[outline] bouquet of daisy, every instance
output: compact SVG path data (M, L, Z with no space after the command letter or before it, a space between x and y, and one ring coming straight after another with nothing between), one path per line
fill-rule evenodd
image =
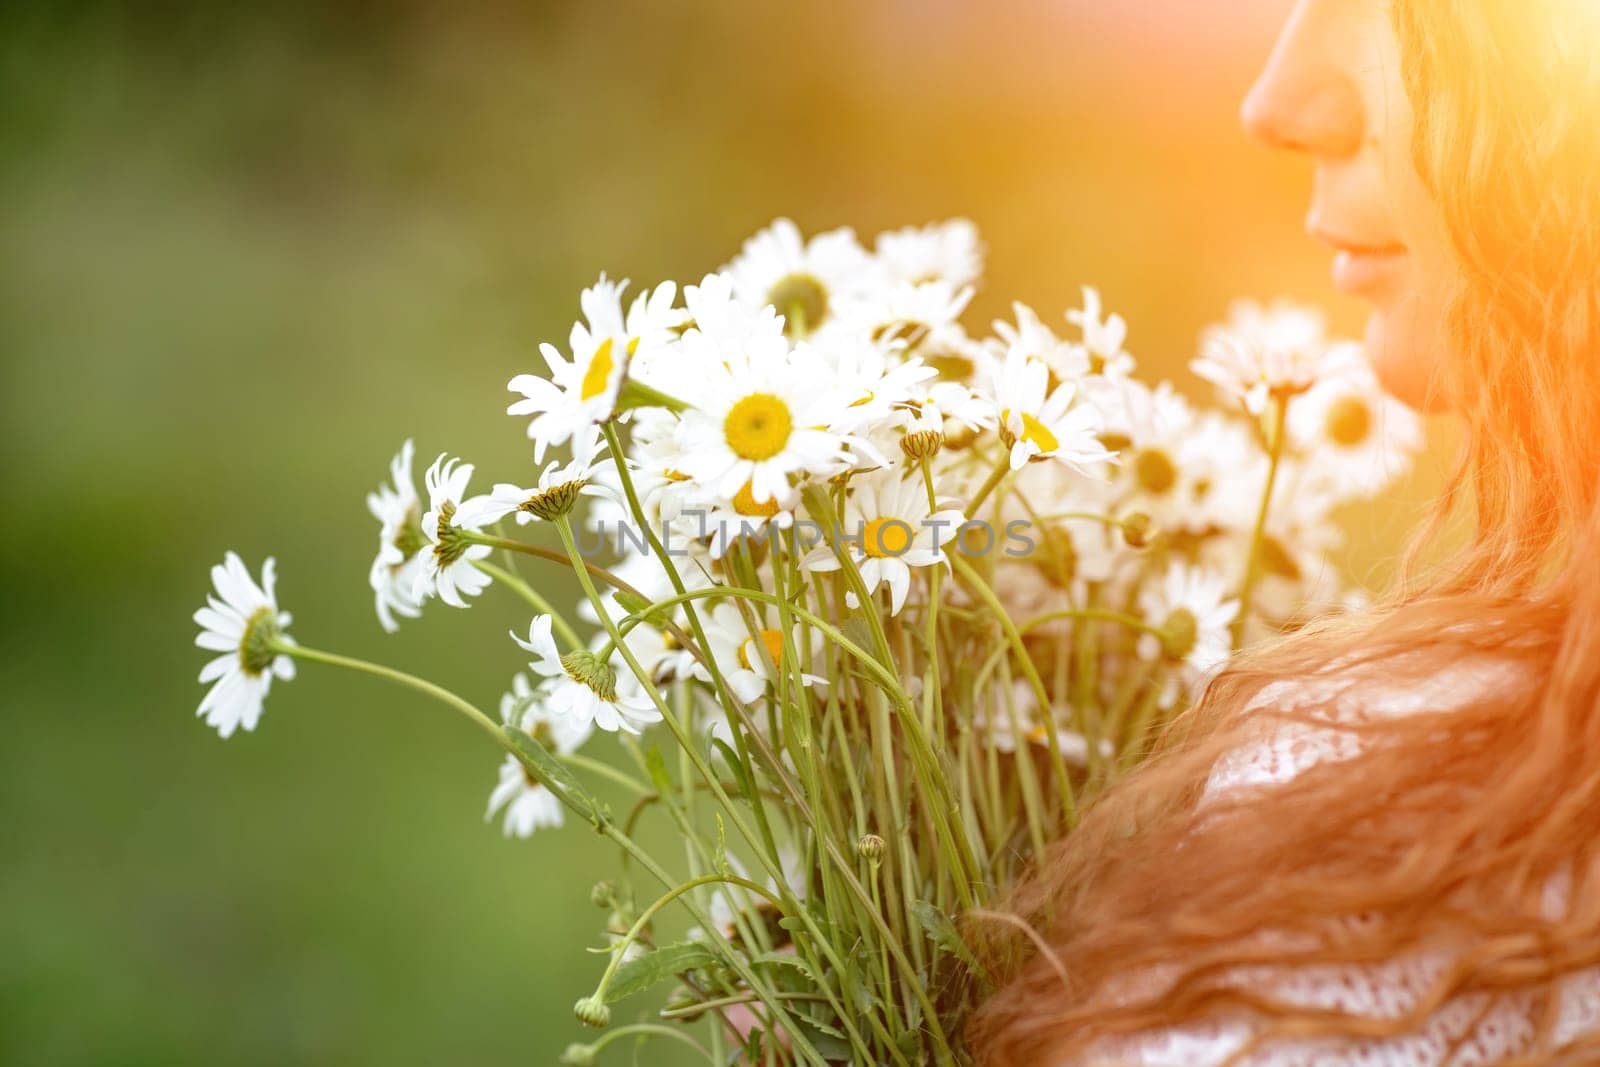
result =
M881 234L869 250L847 229L806 238L782 220L750 239L730 265L679 291L671 281L632 297L605 276L585 292L565 349L542 345L546 371L514 377L509 415L526 418L532 451L485 491L473 489L474 466L440 454L416 488L409 440L368 504L382 528L370 578L378 620L389 631L435 602L464 609L495 585L527 604L530 621L506 643L509 683L494 710L407 672L296 644L276 600L272 559L257 581L235 554L213 569L215 596L196 614L210 688L198 713L224 736L256 727L268 687L301 660L362 671L424 692L476 724L504 754L487 812L516 837L584 822L617 846L617 869L595 874L603 956L576 1019L605 1032L566 1051L566 1063L594 1063L611 1047L657 1037L691 1046L709 1062L959 1064L961 1015L990 979L957 930L1139 759L1161 726L1241 644L1339 606L1348 596L1327 557L1340 538L1331 509L1391 482L1419 441L1414 416L1383 398L1353 345L1329 340L1317 315L1293 306L1241 304L1203 336L1193 371L1217 388L1222 404L1200 409L1170 384L1140 381L1122 322L1089 288L1058 330L1022 304L987 337L971 337L960 321L982 267L977 232L964 221ZM582 601L554 604L546 592L557 569L575 575Z

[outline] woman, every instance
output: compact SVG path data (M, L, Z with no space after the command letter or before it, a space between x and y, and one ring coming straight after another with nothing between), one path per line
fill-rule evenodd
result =
M1157 760L1112 793L1010 903L1037 936L1007 940L999 926L976 931L1009 981L971 1024L984 1063L1600 1063L1600 498L1600 5L1581 0L1301 0L1244 107L1244 125L1264 142L1312 156L1317 176L1307 228L1335 249L1335 283L1372 303L1367 348L1388 388L1413 405L1456 410L1469 431L1464 460L1418 546L1434 555L1447 511L1470 516L1470 543L1377 611L1289 639L1239 662L1167 733Z

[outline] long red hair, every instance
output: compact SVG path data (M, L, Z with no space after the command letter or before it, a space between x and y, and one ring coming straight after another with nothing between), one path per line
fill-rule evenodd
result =
M1258 1020L1262 1043L1281 1036L1378 1036L1408 1032L1453 997L1476 992L1529 1004L1536 1033L1525 1063L1600 1061L1600 1038L1550 1048L1557 980L1600 961L1600 418L1600 68L1592 41L1558 16L1564 0L1394 0L1394 18L1416 121L1412 154L1444 217L1463 269L1449 309L1455 360L1440 385L1468 430L1463 459L1409 558L1427 558L1454 520L1470 522L1468 542L1445 563L1411 572L1387 602L1361 616L1327 623L1243 656L1164 735L1151 762L1108 793L1004 905L1035 933L975 919L969 934L1005 982L967 1028L980 1063L1064 1063L1099 1039L1243 1012ZM1286 970L1393 959L1418 948L1446 948L1453 958L1409 1015L1383 1020L1308 1010L1220 979L1232 967L1262 963ZM1218 759L1290 721L1326 724L1336 710L1442 690L1451 700L1356 726L1360 755L1318 765L1279 786L1239 788L1197 804ZM1496 684L1448 684L1455 671L1501 667ZM1552 909L1546 884L1571 875L1564 907ZM1168 977L1148 991L1127 985L1128 976L1160 972ZM1307 699L1283 699L1282 681Z

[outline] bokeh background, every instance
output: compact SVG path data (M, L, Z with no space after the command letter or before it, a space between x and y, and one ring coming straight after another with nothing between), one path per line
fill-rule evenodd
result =
M481 815L500 758L470 728L413 695L309 667L272 697L262 729L224 743L193 718L200 663L189 619L223 550L280 558L280 594L305 642L415 667L482 702L492 702L520 661L504 634L523 614L502 596L466 613L438 607L391 639L374 621L364 575L376 540L362 504L402 437L415 435L421 457L450 448L504 479L530 463L521 421L502 417L509 376L538 366L536 342L565 338L579 289L603 270L642 282L699 278L778 213L811 231L848 224L863 232L965 214L987 237L991 268L968 322L978 328L1022 298L1055 320L1089 281L1131 322L1130 346L1151 373L1181 375L1199 329L1238 295L1291 295L1325 304L1346 332L1361 319L1326 283L1326 256L1301 234L1308 168L1246 143L1234 115L1289 0L1018 0L755 4L678 0L656 4L149 6L15 2L0 9L0 435L7 534L0 542L0 844L0 1060L27 1064L550 1063L580 1032L568 1009L601 969L589 884L610 858L583 828L507 843ZM1357 517L1350 560L1378 581L1434 476L1428 466L1392 501Z

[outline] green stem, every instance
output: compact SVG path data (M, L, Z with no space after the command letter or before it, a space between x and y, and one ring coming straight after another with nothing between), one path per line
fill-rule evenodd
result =
M1267 475L1248 552L1246 573L1240 594L1239 612L1233 628L1233 641L1235 652L1242 647L1246 623L1250 612L1253 594L1261 572L1261 551L1272 498L1284 448L1286 422L1289 403L1287 398L1277 397L1274 401L1273 431L1269 446L1269 462Z
M608 988L623 960L627 948L637 940L657 912L683 895L705 885L720 883L739 887L767 898L782 912L784 908L780 898L757 883L737 875L717 873L705 875L674 886L644 909L621 939L612 946L612 957L591 996L603 1002Z
M638 1023L618 1027L609 1031L593 1042L585 1046L591 1054L597 1055L611 1044L629 1037L662 1037L677 1040L690 1046L705 1060L712 1062L711 1053L681 1028L652 1023Z
M583 643L575 630L557 610L525 581L508 570L484 560L474 561L475 566L517 593L539 613L549 615L557 632L568 645L575 647L583 647Z
M978 509L1006 475L1010 473L1009 452L1003 451L999 461L987 479L980 487L972 499L968 504L965 513L969 516L974 516Z
M439 700L454 709L487 733L502 747L515 754L515 751L504 736L501 726L489 716L458 695L433 683L400 670L371 662L281 641L272 641L272 650L295 658L353 670L387 679Z

